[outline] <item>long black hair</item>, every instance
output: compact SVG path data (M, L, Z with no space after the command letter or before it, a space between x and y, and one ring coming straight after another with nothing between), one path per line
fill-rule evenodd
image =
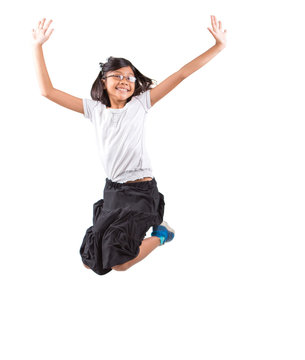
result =
M119 69L123 67L130 66L132 69L136 78L135 86L135 90L133 94L127 99L126 103L130 101L133 96L136 96L149 89L156 81L145 76L128 60L124 58L119 58L110 56L105 63L100 63L101 70L98 75L92 86L91 91L91 96L93 100L100 101L108 107L112 107L108 95L107 90L103 88L102 80L108 71L113 71Z

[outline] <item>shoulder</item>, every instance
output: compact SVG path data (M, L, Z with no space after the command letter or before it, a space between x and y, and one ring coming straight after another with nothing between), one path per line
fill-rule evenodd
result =
M98 101L91 99L86 98L82 98L83 104L86 104L88 106L93 107L97 107L99 106L101 107L105 104L103 104L99 101Z
M146 112L151 108L150 94L150 90L152 89L149 89L143 92L138 95L134 96L132 96L134 97L130 100L141 105Z
M105 107L105 105L99 101L94 100L92 99L82 98L84 111L84 116L87 118L92 119L93 116L95 112L101 113Z

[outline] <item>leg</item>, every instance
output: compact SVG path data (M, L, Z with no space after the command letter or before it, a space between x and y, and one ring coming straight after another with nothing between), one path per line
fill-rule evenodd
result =
M142 242L142 243L140 247L140 251L137 257L123 264L114 266L113 265L112 269L120 271L122 271L126 270L143 259L157 247L160 245L160 238L155 236L151 236L153 237L145 238Z

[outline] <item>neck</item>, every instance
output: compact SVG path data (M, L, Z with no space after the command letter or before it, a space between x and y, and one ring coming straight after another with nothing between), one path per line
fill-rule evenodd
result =
M127 102L126 100L120 101L112 101L114 100L110 101L111 105L110 107L106 107L106 108L119 109L124 108L124 106L125 106Z

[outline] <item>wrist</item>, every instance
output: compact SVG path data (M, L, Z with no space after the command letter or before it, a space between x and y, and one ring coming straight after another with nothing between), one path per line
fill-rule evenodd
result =
M32 46L35 48L43 47L42 46L42 44L38 42L33 42Z
M227 46L223 43L216 42L214 46L218 49L221 50L222 50Z

